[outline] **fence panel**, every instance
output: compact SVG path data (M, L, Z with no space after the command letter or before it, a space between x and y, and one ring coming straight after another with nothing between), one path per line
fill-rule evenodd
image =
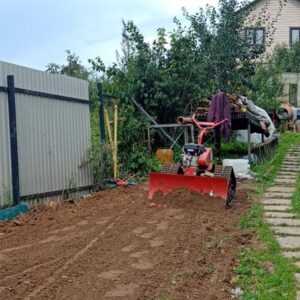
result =
M7 94L0 91L0 207L12 204L11 187L11 174L10 143L9 128L8 113Z
M0 62L0 86L5 88L7 84L6 79L7 75L14 75L15 87L16 119L17 127L20 195L22 199L29 197L47 197L57 195L68 188L89 189L92 184L91 168L87 161L87 153L90 146L90 117L88 87L88 82L63 75L55 75L11 64ZM2 142L0 149L0 182L2 186L1 199L12 189L11 184L10 152L9 141L9 125L7 103L7 94L0 91L0 137ZM6 204L7 200L1 200L0 207ZM4 161L6 165L2 168Z

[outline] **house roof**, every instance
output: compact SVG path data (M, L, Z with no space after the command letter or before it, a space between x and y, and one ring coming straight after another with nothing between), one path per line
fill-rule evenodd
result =
M261 0L256 0L252 1L250 4L249 2L249 6L256 4L258 2L263 1Z
M255 0L253 1L246 6L251 6L263 0ZM300 1L300 0L299 0L299 1Z
M247 4L237 11L242 12L246 10L252 6L253 5L254 5L259 2L263 0L255 0Z
M258 3L263 0L253 0L253 1L249 3L242 8L241 9L240 11L243 11L249 8L257 3ZM300 0L297 0L299 1L300 1Z

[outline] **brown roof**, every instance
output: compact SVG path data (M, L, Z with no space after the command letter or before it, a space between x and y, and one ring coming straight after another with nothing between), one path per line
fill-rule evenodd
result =
M256 4L258 2L263 1L261 0L255 0L248 4L248 6L250 6Z

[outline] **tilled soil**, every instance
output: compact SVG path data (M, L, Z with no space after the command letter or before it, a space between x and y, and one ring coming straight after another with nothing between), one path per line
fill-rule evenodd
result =
M176 205L171 208L147 208L147 185L94 193L90 199L83 200L79 203L65 203L48 207L34 207L28 215L19 217L16 222L0 222L0 299L130 299L160 299L165 300L174 299L178 300L189 299L202 300L231 299L231 281L234 276L234 270L238 263L237 254L252 241L252 233L241 231L238 226L239 219L248 211L251 202L247 200L246 192L249 188L249 183L240 184L237 196L232 208L226 210L224 200L205 197L197 200L194 194L187 191L174 191L169 197Z

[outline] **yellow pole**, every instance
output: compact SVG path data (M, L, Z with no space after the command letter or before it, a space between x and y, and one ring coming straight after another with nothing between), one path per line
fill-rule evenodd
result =
M107 130L109 138L109 140L111 148L113 163L115 164L116 159L115 155L113 139L112 138L112 134L110 122L107 110L105 108L104 110L104 116Z
M114 158L115 156L114 165L114 177L117 178L118 174L118 165L117 152L118 144L117 140L118 120L118 108L117 104L114 104Z

